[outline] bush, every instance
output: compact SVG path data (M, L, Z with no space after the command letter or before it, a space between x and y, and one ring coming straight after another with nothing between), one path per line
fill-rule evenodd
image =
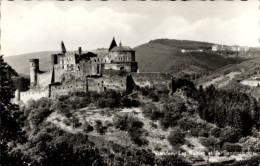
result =
M215 137L217 138L220 137L221 131L221 129L217 127L212 128L210 130L210 134Z
M88 123L84 123L83 130L84 132L88 133L93 131L94 130L93 126L92 126Z
M180 129L176 129L172 131L171 130L170 134L167 139L172 147L174 147L182 145L185 141L185 135Z
M229 143L227 142L223 144L222 149L223 150L225 150L229 152L241 152L242 151L242 147L238 144L234 143Z
M218 144L220 140L214 137L211 136L207 138L204 137L200 138L200 140L201 144L208 148L210 151L214 150L214 149Z
M95 128L98 134L99 133L100 135L104 135L106 133L107 127L103 126L101 121L99 120L97 120L95 121L96 125L95 123Z
M38 108L40 109L36 109L30 112L29 117L29 118L33 124L37 126L41 123L42 123L44 119L52 113L52 111L48 109L44 108Z
M115 128L125 131L127 131L129 136L130 136L131 141L132 141L136 144L140 146L149 144L148 143L148 139L147 141L144 137L146 133L144 129L142 128L144 124L138 119L131 116L126 115L122 116L119 116L114 119L113 120Z
M70 126L70 123L68 119L63 119L63 123L68 126Z
M156 144L154 148L155 151L161 151L162 149L160 145L158 144Z
M219 137L222 142L229 142L233 143L238 141L239 140L241 136L238 134L241 132L236 131L238 130L232 127L226 126L228 127L223 128L221 131L220 137Z
M79 122L79 119L75 117L73 117L72 120L73 128L77 128L81 126L82 124L83 123Z

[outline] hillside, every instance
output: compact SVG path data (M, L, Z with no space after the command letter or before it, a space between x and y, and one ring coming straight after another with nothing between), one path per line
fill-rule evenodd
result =
M260 98L260 86L259 88L260 82L260 58L256 58L254 59L248 60L238 64L230 65L224 67L212 73L211 75L202 77L194 82L198 85L203 85L201 86L206 87L212 84L216 87L222 89L229 89L236 90L242 92L247 93L258 99Z
M229 64L234 64L238 63L242 61L241 59L233 58L226 58L219 54L214 53L210 51L205 51L210 49L213 44L211 43L193 41L181 40L157 39L144 44L138 46L133 49L136 51L136 60L139 66L139 70L142 72L168 72L173 74L177 76L181 76L185 75L188 77L196 75L198 77L220 68ZM38 52L5 57L5 61L9 63L17 72L28 75L29 71L29 64L28 62L30 58L40 58L40 70L48 70L50 66L50 55L58 51L45 51L43 52ZM194 50L196 51L188 52L190 51L184 53L180 52L181 49ZM197 52L198 49L203 49L205 52Z
M212 52L207 50L211 48L212 44L208 43L201 42L187 41L183 41L164 39L157 39L159 40L154 40L142 45L135 47L136 53L136 59L139 63L139 68L141 72L168 72L178 76L188 75L192 76L193 75L202 75L210 72L225 66L229 64L235 64L244 60L237 58L227 58L222 55ZM188 51L183 54L180 50L182 49L195 50L193 51ZM196 50L203 49L205 50L202 52Z
M213 163L231 162L235 165L252 157L253 162L259 160L256 152L260 149L259 138L254 135L260 134L255 127L259 125L259 121L258 116L250 116L259 110L259 108L250 112L248 108L257 106L253 99L249 96L238 93L220 91L213 89L202 90L198 91L193 87L179 81L180 88L176 93L172 94L165 93L145 88L135 91L135 95L127 96L122 96L122 94L112 91L108 91L102 94L92 93L72 93L68 96L63 96L53 99L42 98L41 100L29 102L26 106L21 103L20 107L24 113L26 118L26 122L23 128L27 134L28 142L17 147L24 156L29 156L28 161L38 163L50 161L53 163L63 161L67 158L71 159L71 156L79 156L80 161L92 159L87 157L89 150L95 148L96 153L95 158L102 156L100 165L111 165L111 163L118 165L155 165L162 166L167 164L172 165L192 166L199 165L207 166L207 162ZM233 112L243 112L245 120ZM240 105L245 103L246 107L233 107L233 105ZM57 150L46 153L53 148ZM247 123L246 120L250 120L254 123ZM209 110L219 110L210 113ZM251 152L249 154L236 152ZM72 158L74 162L80 162L75 159ZM206 112L209 116L203 116ZM226 103L223 110L223 103ZM250 145L250 151L247 150ZM216 103L212 101L219 101Z
M25 54L10 56L4 57L4 60L10 65L19 73L26 75L29 75L29 59L38 58L40 61L40 70L47 71L45 70L49 70L51 59L51 54L58 53L58 51L44 51L42 52L36 52Z

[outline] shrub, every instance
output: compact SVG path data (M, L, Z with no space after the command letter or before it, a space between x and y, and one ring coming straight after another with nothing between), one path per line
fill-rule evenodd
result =
M219 137L222 142L233 142L233 143L238 141L240 139L239 132L235 128L227 126L228 127L223 128L221 131L220 137Z
M222 149L223 150L225 150L229 152L241 152L242 151L242 147L238 144L234 143L229 143L227 142L223 144Z
M63 123L68 126L70 125L70 123L68 119L63 119Z
M177 129L174 130L170 132L170 134L167 139L172 147L174 147L182 145L185 141L185 135L181 130L177 128Z
M52 111L48 110L50 109L42 108L38 108L40 109L36 109L30 112L29 117L29 118L33 124L37 126L38 125L41 123L42 123L42 122L46 117L50 115Z
M125 131L127 131L129 136L130 136L131 141L132 141L136 144L140 146L149 144L148 143L148 139L147 141L144 137L146 133L144 129L142 129L142 128L144 124L138 119L131 116L125 115L123 116L119 116L114 119L113 120L115 128Z
M96 125L95 123L95 128L98 134L99 133L100 135L104 135L106 132L107 127L103 126L101 121L99 120L97 120L95 121Z
M159 144L156 144L154 148L155 151L161 151L162 149Z
M200 138L200 140L201 144L208 148L209 148L210 151L212 151L218 144L220 140L214 137L211 136L207 138L204 137Z
M138 107L140 104L138 100L132 100L132 106L134 107Z
M87 133L92 132L94 128L93 129L93 125L92 127L89 123L85 122L83 126L83 131Z
M221 133L221 129L217 127L212 128L210 130L210 134L213 136L218 138L219 137Z

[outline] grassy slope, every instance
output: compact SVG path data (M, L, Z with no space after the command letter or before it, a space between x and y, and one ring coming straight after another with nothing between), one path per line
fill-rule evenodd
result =
M161 40L156 40L139 46L135 48L136 52L136 59L139 63L139 67L140 71L145 72L168 72L173 74L177 74L182 72L187 73L202 73L206 71L212 71L218 69L227 65L237 63L241 61L236 59L230 58L224 58L218 54L207 51L205 52L192 52L182 53L179 51L183 48L188 49L198 49L202 48L204 43L203 44L194 42L189 45L187 43L183 44L178 43L174 40L163 40L159 39ZM209 44L205 44L204 47L209 46Z

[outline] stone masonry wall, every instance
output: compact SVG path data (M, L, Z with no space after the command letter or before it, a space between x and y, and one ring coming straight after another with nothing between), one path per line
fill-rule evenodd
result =
M37 76L37 85L42 86L40 87L44 87L48 86L51 82L51 72L50 71L48 72L42 73L38 73Z
M79 81L74 83L62 85L51 85L51 96L52 98L62 95L68 95L69 92L75 92L77 91L82 92L86 92L86 85L84 81Z
M159 90L171 90L172 76L170 74L160 73L131 73L131 76L135 85L138 85L140 87L147 87Z
M26 103L27 102L31 99L36 100L37 100L43 97L47 97L45 98L49 97L49 93L48 89L44 90L31 90L24 92L20 92L20 101L22 101Z
M119 77L121 76L113 76L109 77L103 76L105 77L96 77L98 78L91 77L87 78L88 89L89 91L93 91L102 92L106 90L127 91L126 90L126 78L125 76Z

